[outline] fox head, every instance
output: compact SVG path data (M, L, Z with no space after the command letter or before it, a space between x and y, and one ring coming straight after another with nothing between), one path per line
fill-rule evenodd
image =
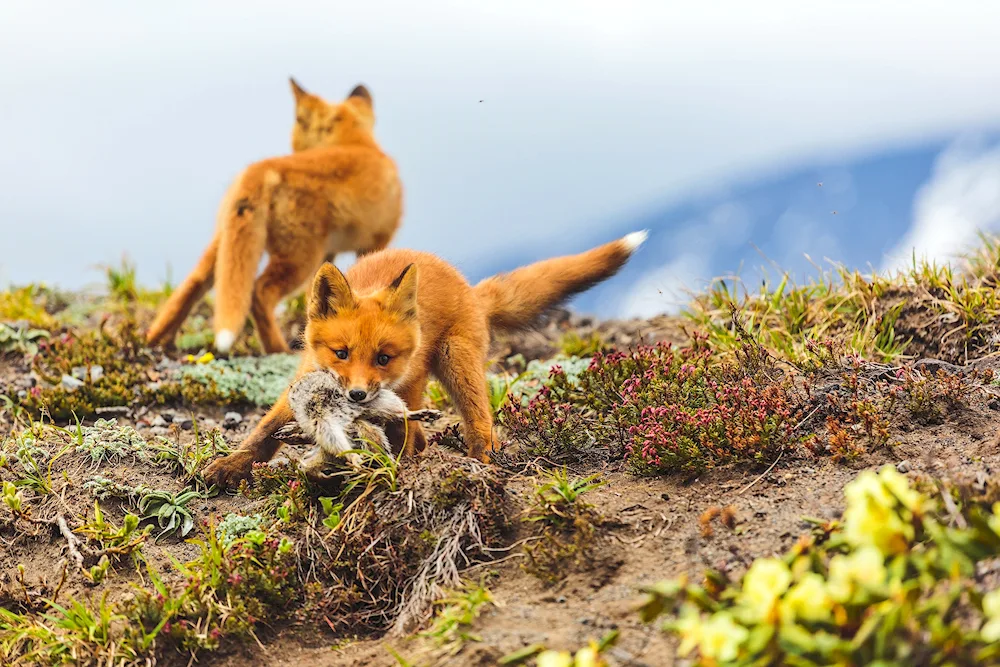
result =
M292 133L292 149L297 152L322 145L334 145L348 143L362 138L371 139L374 123L373 99L366 87L360 84L354 88L345 100L339 103L330 103L317 96L306 91L291 77L290 83L295 100L296 121Z
M305 334L305 343L317 366L335 372L349 399L355 402L365 402L374 398L382 388L397 389L406 375L410 360L419 343L419 325L417 319L417 267L411 264L387 287L369 294L358 295L353 292L345 276L333 264L327 263L320 268L312 283Z

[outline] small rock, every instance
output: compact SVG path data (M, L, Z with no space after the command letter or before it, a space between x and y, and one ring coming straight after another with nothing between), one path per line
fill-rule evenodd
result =
M85 384L83 381L71 375L64 374L61 379L61 385L63 389L69 392L77 390Z
M582 625L589 625L590 623L590 619L585 617L577 618L577 622Z
M95 409L96 414L101 415L105 415L109 414L114 415L127 415L131 409L127 406L107 406L105 407L99 407Z
M904 474L909 472L912 468L911 464L905 460L897 463L896 468L898 472Z
M559 596L556 600L556 602L562 604L566 603L567 600L565 596Z
M163 428L165 431L169 422L161 415L157 415L150 423L151 428Z
M90 370L90 378L92 382L101 379L104 375L104 371L103 366L99 365L93 365Z
M620 648L615 647L610 650L610 654L617 660L626 664L632 664L635 658L633 654Z
M186 430L193 430L193 420L189 417L175 417L173 424L174 423L179 425L181 429Z
M168 428L161 426L157 426L150 428L150 434L156 436L166 436L169 432Z
M227 413L224 415L223 424L224 428L230 429L234 429L242 422L243 418L239 412L232 411Z
M73 377L82 381L86 380L87 376L87 367L83 366L79 366L71 368L71 374Z

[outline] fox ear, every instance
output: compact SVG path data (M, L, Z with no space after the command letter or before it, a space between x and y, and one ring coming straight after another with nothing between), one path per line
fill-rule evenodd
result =
M358 84L351 92L348 96L348 98L355 98L365 101L369 106L373 106L373 100L371 95L367 88L363 84Z
M339 310L354 307L356 303L353 293L343 273L334 265L326 262L318 271L313 281L312 290L308 310L308 319L322 319L335 316Z
M410 263L390 285L387 290L388 294L385 304L386 309L397 313L405 319L415 319L417 314L417 267Z
M294 78L289 77L289 82L294 96L296 101L300 101L301 99L309 94L306 90L302 88Z

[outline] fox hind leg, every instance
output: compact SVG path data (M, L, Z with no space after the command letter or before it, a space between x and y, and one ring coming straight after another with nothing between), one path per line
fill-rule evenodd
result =
M301 286L318 268L324 254L316 251L312 256L297 262L272 257L265 269L254 285L250 311L265 353L288 352L289 347L281 331L274 314L274 310L280 300Z

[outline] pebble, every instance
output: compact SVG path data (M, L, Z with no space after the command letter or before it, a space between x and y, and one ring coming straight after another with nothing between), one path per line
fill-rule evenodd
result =
M169 422L161 415L157 415L150 423L151 428L161 428L165 429Z
M223 426L228 429L234 429L243 421L243 416L239 412L231 411L233 412L228 412L224 415Z
M83 366L78 366L71 369L71 375L75 378L84 381L87 377L87 367Z
M92 382L101 379L104 375L104 371L103 366L99 365L93 365L90 370L90 378Z
M86 384L81 380L68 374L64 374L61 379L61 385L63 389L69 392L73 392Z
M192 430L193 426L193 420L189 417L175 417L173 423L178 424L182 430Z
M904 474L909 472L912 468L911 464L905 460L897 463L896 468L898 472Z
M150 429L150 434L156 436L166 436L169 432L168 428L161 426L155 426Z
M617 660L623 663L629 664L633 664L635 657L633 654L620 648L615 647L610 650L610 654Z
M567 600L565 596L559 596L556 600L556 602L561 604L566 603Z

